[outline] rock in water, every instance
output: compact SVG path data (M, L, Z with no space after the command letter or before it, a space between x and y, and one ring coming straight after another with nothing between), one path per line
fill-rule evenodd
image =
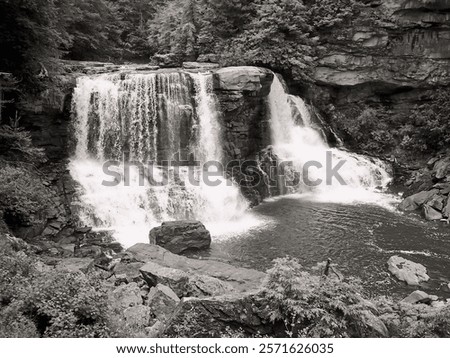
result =
M429 280L429 276L427 274L427 269L423 265L410 261L398 256L394 256L389 259L388 264L388 268L391 273L401 281L405 282L409 285L420 285L421 282L425 282Z
M159 227L152 229L149 236L151 244L159 245L176 254L180 254L189 250L194 250L208 249L211 244L211 236L209 232L201 222L197 221L174 221L172 222L165 222Z
M418 209L427 202L431 199L437 194L439 193L439 190L435 189L434 190L428 191L423 191L407 198L400 204L399 209L403 211L414 211Z
M427 204L423 206L423 214L427 221L434 221L441 220L443 217L442 213L434 208Z

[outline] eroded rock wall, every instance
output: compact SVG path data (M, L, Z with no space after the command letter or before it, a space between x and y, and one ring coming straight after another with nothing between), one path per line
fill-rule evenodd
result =
M360 115L364 110L373 109L377 117L392 119L392 129L401 120L409 117L410 111L415 105L426 103L437 88L450 85L450 0L368 0L360 2L360 7L347 23L341 26L322 30L315 39L316 61L312 75L313 84L291 78L289 83L292 91L301 94L316 105L329 123L351 149L360 151L362 147L360 142L350 139L337 118L346 118L350 127L360 121ZM397 154L395 145L389 148L388 154Z

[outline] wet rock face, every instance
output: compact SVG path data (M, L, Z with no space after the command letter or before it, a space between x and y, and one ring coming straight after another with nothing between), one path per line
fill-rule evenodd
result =
M214 88L219 104L223 123L225 140L224 143L226 160L241 159L247 159L270 144L270 132L267 113L266 99L269 95L274 76L272 72L261 68L246 66L240 67L229 67L216 70L214 76Z

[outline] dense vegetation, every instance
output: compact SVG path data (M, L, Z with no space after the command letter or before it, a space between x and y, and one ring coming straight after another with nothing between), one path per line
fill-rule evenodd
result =
M376 108L365 108L355 105L344 112L331 114L335 128L339 133L343 134L346 143L369 153L387 154L391 153L404 159L409 160L408 155L419 158L423 155L428 156L448 148L450 143L450 122L448 116L450 112L450 88L437 88L421 103L412 108L408 117L402 116L393 116Z
M0 69L14 72L30 80L54 59L61 58L80 60L148 60L152 55L172 53L179 61L194 60L200 55L215 54L223 64L258 64L274 68L304 72L313 60L314 32L343 22L358 8L354 0L324 1L279 0L275 1L261 0L244 1L214 0L142 0L136 1L110 0L0 0L0 41L5 52L0 60Z
M354 280L337 281L327 277L307 273L297 260L284 258L276 260L273 267L268 273L265 295L269 298L273 312L271 319L284 321L287 335L291 337L381 337L386 335L394 337L450 337L450 307L435 308L424 305L412 305L405 303L395 303L388 298L380 297L373 299L367 299L360 285Z

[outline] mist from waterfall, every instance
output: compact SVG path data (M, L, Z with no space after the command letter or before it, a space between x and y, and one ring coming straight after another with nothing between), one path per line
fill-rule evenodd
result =
M282 80L275 76L269 97L270 121L273 149L275 153L281 160L291 162L295 169L301 173L306 163L313 161L320 164L320 169L314 166L309 168L306 179L302 178L300 186L295 191L318 201L346 203L361 202L368 202L379 203L383 200L379 194L381 189L385 188L391 179L386 166L382 161L335 148L330 148L320 126L314 124L307 106L300 97L289 95L286 90ZM338 172L346 184L344 185L335 179L327 183L327 151L332 159L332 168L342 160L346 162ZM310 185L318 179L323 182L319 185Z
M219 186L207 185L201 178L204 173L202 168L188 164L193 158L200 162L222 160L222 135L212 85L212 74L168 73L130 74L125 75L115 74L79 78L74 94L73 103L77 144L75 156L70 164L71 174L83 189L77 211L83 224L98 229L111 230L116 239L126 247L138 242L147 242L149 230L164 221L194 219L203 221L214 235L226 231L239 230L247 218L246 226L252 225L253 220L245 215L248 205L237 186L221 176ZM127 185L122 182L112 186L102 185L103 180L112 180L105 174L103 164L108 160L116 160L107 169L119 173L129 172ZM145 163L145 172L139 167L132 164L136 162ZM187 162L172 165L171 160ZM164 185L158 185L154 183L168 182ZM150 169L152 174L150 179L148 175Z

